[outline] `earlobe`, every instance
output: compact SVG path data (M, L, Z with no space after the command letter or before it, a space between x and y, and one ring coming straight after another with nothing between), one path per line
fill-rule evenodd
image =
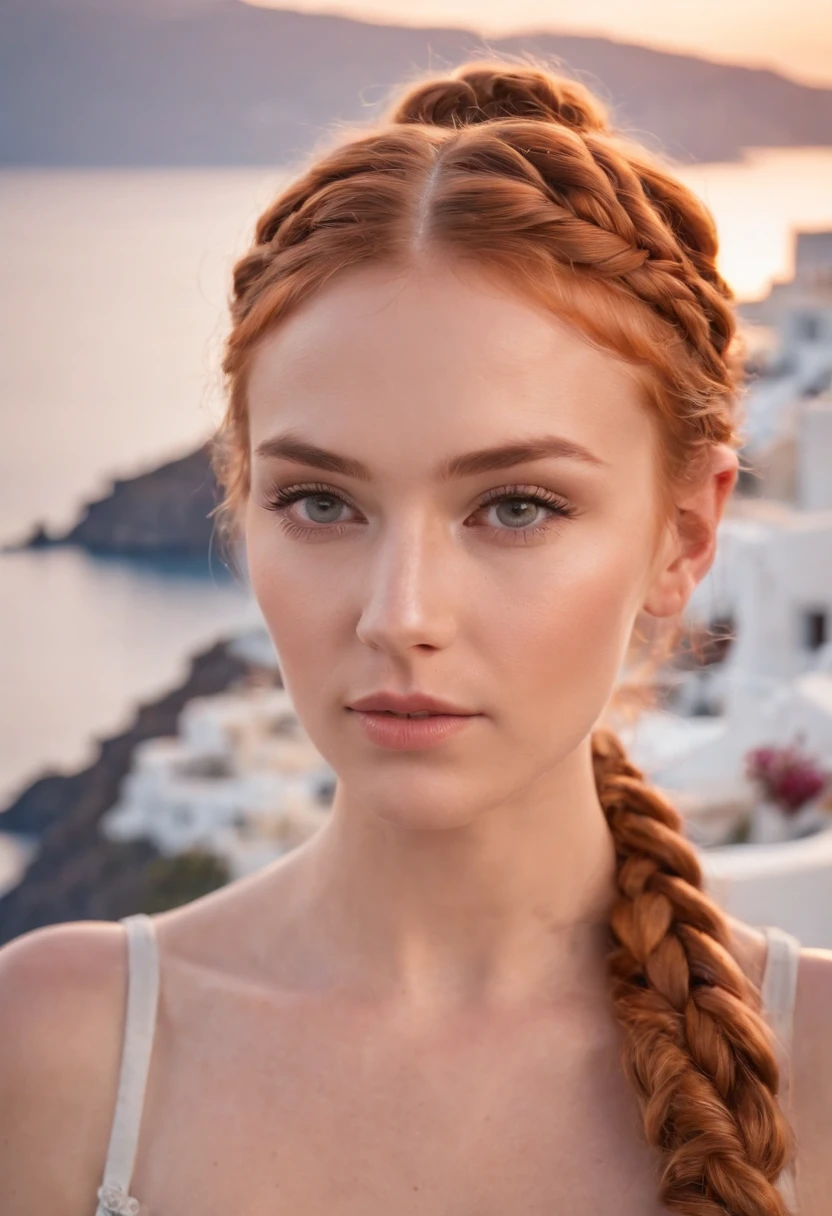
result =
M666 569L657 576L643 604L643 610L646 614L659 618L674 616L682 612L696 584L691 578L686 568L677 564L676 569Z
M698 487L677 501L676 525L666 532L662 559L644 602L643 610L652 617L676 616L684 610L696 586L711 568L716 552L717 530L729 497L736 483L739 463L736 452L727 445L719 444L713 446L710 470Z
M656 616L673 616L683 611L695 588L711 567L716 552L716 526L719 518L705 507L698 509L688 507L679 509L679 521L676 528L676 540L669 560L656 576L645 604L645 611Z
M684 577L681 565L684 556L680 551L680 539L678 528L671 528L668 524L663 536L661 548L643 605L643 611L649 615L659 618L675 615L684 604Z

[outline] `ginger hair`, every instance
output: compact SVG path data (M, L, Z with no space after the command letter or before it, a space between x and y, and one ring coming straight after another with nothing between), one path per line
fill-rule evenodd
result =
M498 274L577 327L589 340L624 357L634 367L660 437L659 509L668 512L674 487L701 475L712 443L739 445L738 406L742 375L731 292L716 268L717 238L712 215L657 157L612 128L606 106L584 86L539 63L488 58L409 81L372 125L344 130L331 148L317 150L257 221L253 245L234 267L230 330L223 365L228 385L227 409L213 443L214 468L225 495L216 512L232 530L250 491L250 461L245 381L252 353L261 337L341 271L372 262L408 269L429 255L469 260ZM773 1038L760 1010L760 995L734 958L727 918L703 890L703 876L695 850L682 833L682 817L629 759L614 729L604 724L591 732L596 785L617 852L617 887L610 917L609 969L613 1010L624 1031L622 1064L640 1102L646 1141L662 1151L658 1193L668 1209L690 1216L787 1216L776 1180L794 1152L793 1133L778 1102L779 1074Z

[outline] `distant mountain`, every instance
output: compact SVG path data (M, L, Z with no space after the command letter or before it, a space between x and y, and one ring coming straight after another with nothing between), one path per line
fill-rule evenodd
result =
M318 144L335 122L371 118L393 85L426 68L442 68L488 50L558 58L612 103L621 126L679 160L733 159L744 146L832 145L832 90L799 85L771 72L723 65L597 38L540 34L483 41L465 30L408 28L364 23L343 18L250 7L230 0L0 0L0 163L23 165L275 165L290 162Z

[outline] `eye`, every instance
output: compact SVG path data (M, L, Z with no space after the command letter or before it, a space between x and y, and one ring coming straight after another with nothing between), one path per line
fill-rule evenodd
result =
M574 507L565 500L550 492L537 487L521 486L509 486L491 490L480 503L480 510L494 508L494 512L500 523L508 524L506 528L498 528L488 525L494 531L501 533L515 533L518 539L525 541L548 530L561 519L574 517L577 513ZM535 522L541 510L546 513L542 522ZM515 536L508 536L512 541Z
M337 517L338 510L347 504L343 498L329 487L319 484L288 487L273 487L265 504L266 508L276 513L279 517L281 525L289 534L302 535L318 532L331 532L334 526L340 531L344 531ZM294 503L307 500L310 505L310 526L305 526L290 518L287 511Z
M274 491L269 503L270 508L278 511L294 502L308 499L312 505L313 512L319 513L322 518L317 518L314 513L312 517L313 522L324 524L335 522L332 518L333 508L339 504L343 504L344 500L324 487L314 491L306 487L298 487L288 490L278 488Z
M571 518L577 514L575 508L559 496L541 488L517 485L493 489L481 500L474 515L493 508L498 523L485 524L487 530L509 541L527 541L548 530L562 519ZM282 528L291 535L304 536L341 534L348 524L339 517L342 507L353 509L343 496L328 486L316 483L289 487L273 487L265 503L266 508L278 514ZM295 502L306 502L308 524L302 524L288 515L289 509ZM541 523L539 514L542 510L545 514Z

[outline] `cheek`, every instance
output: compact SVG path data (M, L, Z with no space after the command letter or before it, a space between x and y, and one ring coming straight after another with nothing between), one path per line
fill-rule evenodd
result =
M287 685L293 668L300 666L307 672L314 672L316 656L330 648L338 628L337 619L340 598L336 586L328 589L319 554L312 545L305 558L303 546L293 545L277 532L278 525L270 518L256 518L246 528L246 546L249 578L254 595L280 658L282 672Z
M252 505L247 516L245 537L249 577L254 594L277 643L288 643L291 632L302 634L314 629L318 621L331 619L340 598L338 593L343 584L343 571L337 557L327 560L326 545L298 542L284 533L276 517L272 513Z
M514 700L526 725L536 714L542 722L562 719L567 705L569 719L595 721L611 693L625 656L640 602L639 594L643 573L640 548L619 535L576 531L539 564L525 566L512 584L511 595L494 601L489 653L501 669L495 673L498 683L514 691Z

